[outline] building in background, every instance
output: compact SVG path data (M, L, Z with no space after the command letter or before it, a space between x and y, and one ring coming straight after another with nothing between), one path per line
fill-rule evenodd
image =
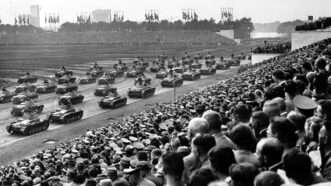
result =
M112 15L112 11L109 9L97 9L92 12L92 22L109 22L107 23L111 22L112 18L111 19Z
M36 27L40 27L40 6L38 5L31 5L30 8L31 15L30 16L30 24Z

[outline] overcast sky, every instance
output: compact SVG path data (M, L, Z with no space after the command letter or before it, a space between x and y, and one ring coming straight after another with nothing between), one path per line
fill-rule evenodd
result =
M158 9L161 19L166 19L173 20L181 18L181 11L188 8L195 9L199 16L199 18L208 18L212 17L218 21L220 18L220 8L225 7L233 7L235 18L240 18L245 16L253 18L253 22L260 22L285 21L297 19L305 19L309 15L313 15L314 17L327 16L331 16L331 0L0 0L0 17L4 23L13 23L14 16L23 13L30 13L29 6L33 4L39 4L41 7L41 13L42 19L46 14L55 13L61 15L61 22L66 21L73 21L77 15L83 12L90 12L95 9L103 9L120 10L124 12L125 19L140 21L144 20L144 12L148 9Z

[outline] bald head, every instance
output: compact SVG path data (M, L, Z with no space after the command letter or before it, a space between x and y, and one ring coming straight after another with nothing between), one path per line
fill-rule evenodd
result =
M209 129L209 125L207 120L203 118L194 118L189 122L188 129L188 137L191 139L198 134L202 134L207 133Z
M279 104L274 100L268 100L270 101L266 101L263 106L263 112L267 114L269 117L269 119L274 118L272 117L280 116L281 112L281 110Z
M283 147L281 143L280 143L278 139L271 137L267 137L269 138L264 138L259 141L257 145L256 152L257 156L261 159L259 160L265 161L262 163L268 167L273 165L277 163L281 160L283 152Z
M209 130L213 132L219 132L221 129L221 115L217 112L212 110L208 110L203 113L202 118L206 119L209 125Z

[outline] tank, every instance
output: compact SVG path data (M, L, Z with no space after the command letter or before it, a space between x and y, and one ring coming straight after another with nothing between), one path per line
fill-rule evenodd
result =
M65 99L69 100L71 104L75 105L78 104L83 103L84 97L84 96L80 94L74 96L67 94L69 95L64 95L59 98L59 103L62 102L63 99Z
M15 93L18 94L28 90L29 91L35 92L34 91L36 90L36 86L31 84L21 84L15 87Z
M102 96L100 97L108 96L110 92L115 93L117 90L117 88L108 86L106 85L102 85L98 87L97 88L94 93L95 96Z
M182 77L184 80L189 81L194 81L200 79L200 74L196 72L185 72Z
M103 85L114 84L115 82L115 78L112 76L108 77L101 77L98 81L98 85Z
M211 75L216 73L216 69L214 68L202 68L200 71L201 75Z
M40 94L44 94L51 93L55 92L55 89L58 87L54 84L44 84L42 85L38 85L36 88L36 92Z
M24 76L20 77L17 81L17 83L21 84L22 83L33 83L37 82L37 77L33 76Z
M16 105L20 104L24 102L28 101L32 99L37 99L39 97L38 94L34 93L32 93L28 95L20 94L12 97L12 103Z
M183 72L184 74L184 70L183 67L176 67L172 70L174 70L174 72L182 74Z
M157 65L153 65L150 69L150 70L152 73L156 73L160 71L160 67Z
M161 81L161 86L167 88L179 87L182 86L183 82L183 79L181 78L166 78Z
M142 86L144 87L139 87L129 88L128 95L131 98L147 98L152 96L156 93L155 92L156 89L152 87L146 86Z
M65 94L72 91L76 91L78 90L78 86L75 84L66 84L62 85L59 85L56 89L56 94Z
M53 112L52 111L49 117L49 121L50 123L65 124L71 123L82 119L83 115L83 110L79 110L71 109L68 110L62 109L58 110L57 110Z
M44 105L39 104L35 104L31 107L28 107L26 103L22 103L18 105L14 105L11 111L11 115L17 117L23 116L25 112L29 113L34 112L39 114L42 113L43 109L44 109Z
M191 65L193 62L193 60L188 58L185 58L187 59L182 60L182 65Z
M205 61L205 64L208 66L212 66L216 64L216 63L215 59L209 59Z
M90 76L94 78L98 78L102 76L104 74L104 70L103 72L102 68L94 68L93 70L86 72L86 75Z
M0 104L8 103L11 102L12 98L12 97L16 95L15 93L11 93L7 95L1 94L0 97Z
M121 107L126 105L127 103L127 98L122 96L107 96L103 98L98 102L98 103L100 107L106 109L106 108L113 109Z
M214 58L216 57L210 54L209 54L205 56L205 60L215 59Z
M62 70L57 72L56 71L55 76L56 78L60 78L66 75L72 76L73 74L73 72L69 70L64 70L66 71Z
M113 69L112 69L106 74L109 74L109 76L116 77L120 76L119 75L117 70Z
M201 69L202 68L202 64L198 62L196 62L192 64L191 67L191 68L196 69Z
M217 64L216 62L216 69L219 70L225 70L231 68L229 67L231 66L226 63L222 62L218 62Z
M157 79L163 79L167 77L168 75L169 74L165 71L161 71L157 73L156 76Z
M47 120L42 120L38 119L32 120L19 119L19 120L13 122L6 126L6 129L9 134L14 135L22 135L26 136L45 131L49 128L49 121Z
M61 85L61 84L74 83L76 82L76 77L62 77L58 79L58 84Z
M79 84L91 84L96 83L96 78L92 76L86 76L88 77L84 77L79 80Z
M136 75L138 75L136 70L132 70L128 72L127 72L126 76L129 78L134 78L138 76Z

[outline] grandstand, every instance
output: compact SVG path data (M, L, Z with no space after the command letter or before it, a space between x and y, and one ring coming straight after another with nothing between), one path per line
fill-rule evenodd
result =
M296 31L291 34L292 46L292 50L294 50L305 46L331 37L331 18L327 17L329 18L322 18L316 21L297 26L295 30Z

